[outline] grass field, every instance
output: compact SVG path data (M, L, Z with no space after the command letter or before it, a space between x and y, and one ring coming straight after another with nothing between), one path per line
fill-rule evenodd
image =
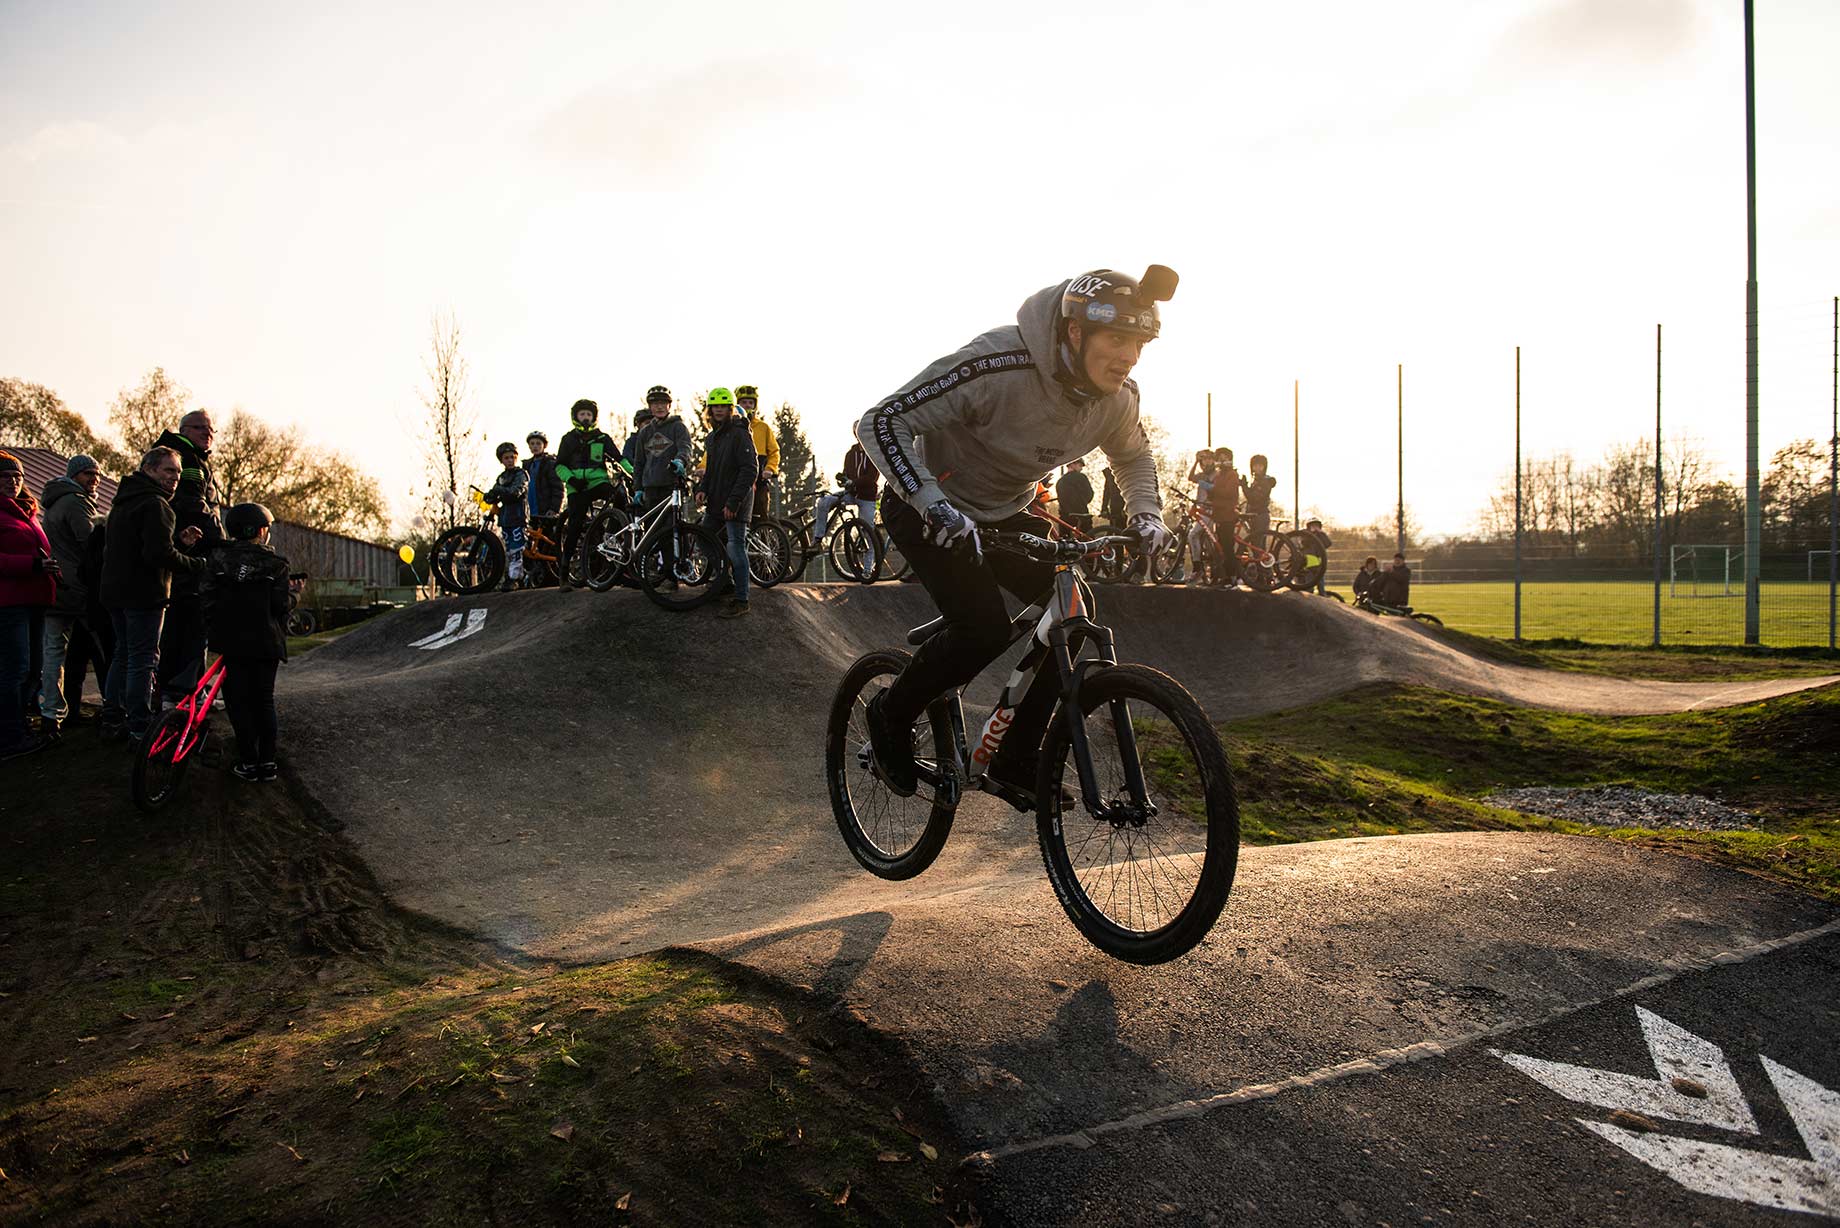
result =
M1607 644L1649 644L1652 636L1653 585L1642 581L1528 582L1522 585L1522 638L1530 640L1568 639ZM1514 585L1510 582L1414 583L1413 607L1437 615L1450 628L1480 635L1510 637L1514 634ZM1828 595L1826 583L1774 582L1761 586L1761 642L1776 647L1825 647L1828 643ZM1664 583L1660 602L1663 644L1737 645L1743 643L1744 603L1741 597L1671 597Z

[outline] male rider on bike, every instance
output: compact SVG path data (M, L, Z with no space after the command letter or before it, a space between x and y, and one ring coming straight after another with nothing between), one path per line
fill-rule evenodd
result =
M1009 643L1009 619L999 587L1032 601L1052 584L1053 565L980 548L979 529L1047 534L1046 523L1023 512L1035 498L1039 481L1066 460L1103 448L1124 493L1131 529L1153 555L1169 537L1161 512L1156 463L1140 421L1138 387L1129 377L1146 343L1161 331L1156 303L1174 295L1174 271L1153 265L1141 280L1106 269L1090 272L1034 293L1019 309L1016 324L992 330L926 368L914 381L860 418L857 437L888 481L881 505L883 523L946 618L945 626L922 645L902 674L868 704L868 719L876 773L897 794L912 795L917 787L911 728L931 701L976 677ZM998 792L1018 808L1032 808L1038 752L1059 688L1052 670L1037 673L987 774Z
M604 496L611 485L607 466L621 461L620 450L616 442L598 427L598 404L588 398L575 401L569 413L574 427L562 440L557 452L557 471L567 490L567 516L559 565L558 589L569 592L573 587L568 576L568 560L572 559L585 526L590 506L596 499Z

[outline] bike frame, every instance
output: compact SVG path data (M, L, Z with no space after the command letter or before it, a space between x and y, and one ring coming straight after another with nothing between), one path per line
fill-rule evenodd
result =
M965 784L982 789L989 765L1010 728L1027 683L1043 669L1054 668L1059 681L1084 807L1095 819L1122 822L1145 818L1156 812L1143 777L1127 702L1121 698L1110 702L1130 795L1124 807L1108 805L1100 795L1078 697L1082 680L1091 669L1117 664L1113 631L1093 620L1094 600L1091 590L1070 561L1056 562L1052 591L1041 602L1028 605L1011 620L1010 646L1032 629L1029 648L1013 669L994 708L983 723L975 746L967 741L961 693L955 691L946 702L956 762L946 772L929 767L924 760L917 763L917 777L932 786L939 799L955 806ZM1089 641L1097 646L1097 655L1081 659L1079 655Z
M224 674L223 660L221 656L210 663L193 692L175 705L175 710L187 714L186 724L176 732L166 732L161 724L155 726L153 739L146 752L147 758L158 759L171 747L170 759L175 764L182 762L202 741L208 724L209 714L220 690Z
M609 553L609 543L624 538L631 537L633 545L627 557L629 564L634 564L656 545L658 538L666 532L664 516L667 511L671 513L669 522L672 531L681 517L683 498L682 485L673 488L669 498L631 521L617 533L601 541L596 548L605 557L612 557Z

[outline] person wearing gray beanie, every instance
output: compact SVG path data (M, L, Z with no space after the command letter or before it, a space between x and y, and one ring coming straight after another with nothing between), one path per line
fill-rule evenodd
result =
M112 637L98 632L89 592L82 579L82 565L89 537L103 519L96 498L102 475L95 459L81 454L69 458L65 476L47 481L42 492L42 522L51 553L60 568L54 604L44 619L39 694L40 734L54 740L66 721L80 718L84 675L94 669L99 689L107 673Z
M72 480L87 472L100 472L100 467L94 458L84 454L77 454L68 459L65 477Z

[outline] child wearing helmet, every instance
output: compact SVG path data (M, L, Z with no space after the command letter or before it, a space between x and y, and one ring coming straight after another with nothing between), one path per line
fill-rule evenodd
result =
M498 524L506 545L508 563L507 576L500 584L500 591L508 591L520 585L524 577L523 557L528 517L527 495L530 483L529 474L520 466L518 450L513 442L507 441L497 446L496 455L502 466L493 486L485 494L486 500L496 506Z
M1263 547L1270 530L1272 493L1277 480L1268 474L1268 458L1259 453L1250 459L1251 477L1240 479L1240 486L1245 495L1245 514L1249 522L1253 544Z
M586 398L575 401L570 411L572 428L557 449L557 471L567 491L566 517L557 585L562 592L573 589L568 577L568 561L573 559L593 502L611 493L612 483L607 467L619 464L621 457L619 446L608 434L598 428L598 404Z
M273 781L279 774L275 759L278 728L274 691L278 665L287 659L286 621L292 593L298 591L301 582L289 578L287 560L268 545L272 515L259 503L233 505L222 517L227 541L213 548L200 583L210 649L221 655L225 669L223 693L235 735L236 755L231 771L242 780Z

